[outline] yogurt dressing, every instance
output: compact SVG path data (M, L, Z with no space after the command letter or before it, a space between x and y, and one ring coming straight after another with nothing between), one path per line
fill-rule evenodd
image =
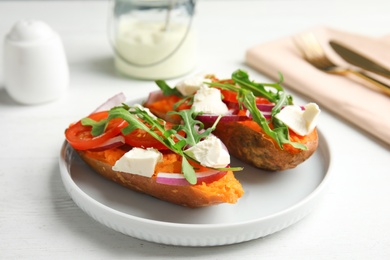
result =
M190 28L187 34L187 26L179 23L170 23L168 28L164 30L164 23L152 21L140 21L133 18L123 17L118 22L115 63L117 69L122 73L128 76L143 79L164 79L177 77L185 74L191 71L196 65L196 36L194 31Z

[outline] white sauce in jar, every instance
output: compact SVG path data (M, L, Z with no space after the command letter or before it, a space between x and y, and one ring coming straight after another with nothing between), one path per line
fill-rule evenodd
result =
M130 18L122 17L119 22L116 43L116 50L118 54L115 57L115 64L117 69L122 73L128 76L136 78L156 80L157 79L166 79L181 76L191 71L196 66L196 35L191 27L186 35L187 25L176 23L170 23L168 28L164 31L164 24L160 22L146 21L140 21Z

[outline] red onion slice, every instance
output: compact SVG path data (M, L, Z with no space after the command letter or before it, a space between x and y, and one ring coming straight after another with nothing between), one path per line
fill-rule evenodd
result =
M93 147L95 148L89 150L93 151L101 151L118 147L124 144L125 143L125 139L122 135L118 135L108 140L97 147Z
M95 109L91 114L94 113L102 111L106 111L116 106L118 106L125 102L126 100L126 96L121 92L108 99L108 100Z
M256 104L257 107L260 111L265 112L271 112L273 108L276 105L272 104ZM237 102L233 102L229 101L224 103L230 108L228 109L233 109L238 110L239 108L239 104Z
M236 102L227 101L223 101L227 106L230 110L231 109L238 110L239 108L239 104Z
M271 112L273 108L276 105L272 104L258 104L256 105L258 109L262 112Z
M186 186L191 185L185 178L183 174L177 173L165 173L161 172L157 174L156 182L162 184L180 186ZM209 170L201 172L196 172L197 180L197 184L201 184L202 182L206 183L210 183L218 180L224 176L225 176L227 172L225 171L221 171L209 169Z
M271 119L271 112L264 112L260 111L263 116L267 119ZM246 116L251 119L252 119L252 116L249 110L246 111Z
M249 119L247 116L241 115L226 115L222 116L219 122L234 122L241 121ZM214 123L217 119L219 116L220 115L210 114L204 114L196 116L196 119L204 123Z
M150 92L148 97L144 104L144 106L147 106L157 101L162 99L164 96L163 92L160 90L156 90L151 92Z

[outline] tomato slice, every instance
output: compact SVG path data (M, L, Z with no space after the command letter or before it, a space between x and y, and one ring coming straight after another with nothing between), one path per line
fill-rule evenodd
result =
M229 90L221 90L221 94L223 95L223 99L225 102L238 103L237 97L237 93ZM256 104L273 104L269 100L263 97L256 97Z
M175 114L171 115L166 114L171 111L175 110L174 107L177 102L181 101L182 98L178 97L174 95L169 95L171 96L164 96L158 100L154 102L147 105L151 112L172 122L180 123L181 119L179 115ZM189 102L183 102L180 106L175 109L178 111L188 109L192 106L187 103Z
M221 94L223 95L223 100L226 102L231 102L236 103L238 102L237 97L237 93L229 90L221 90Z
M98 136L92 136L91 132L92 126L85 126L81 124L81 121L69 126L65 133L66 138L72 147L78 150L85 150L92 149L98 147L105 142L119 134L123 128L127 125L126 121L120 118L110 120L108 124L105 132ZM108 111L102 111L89 115L88 117L96 121L99 121L108 117Z
M272 102L270 102L267 98L261 97L256 97L256 104L272 104Z
M170 149L167 147L162 143L154 138L154 137L144 130L140 129L135 129L135 130L128 134L124 136L125 138L125 143L129 144L130 146L142 148L154 148L160 150L165 150ZM173 124L172 123L166 122L165 128L170 130L173 126ZM155 131L158 135L162 135L160 131L155 130ZM178 134L184 135L184 133L180 133Z
M125 141L125 143L130 145L130 146L142 148L154 148L158 150L167 150L168 148L163 144L159 141L157 140L151 135L147 132L141 129L135 129L135 130L130 133L131 134L124 135Z

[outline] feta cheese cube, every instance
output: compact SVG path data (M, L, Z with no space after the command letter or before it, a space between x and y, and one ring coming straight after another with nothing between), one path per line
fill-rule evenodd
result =
M223 146L221 140L214 136L210 135L205 139L201 141L195 145L184 151L187 155L191 157L200 162L200 164L207 167L220 168L226 167L230 162L230 156L227 150Z
M228 110L226 104L222 101L221 97L221 93L219 89L213 88L206 86L201 86L194 96L193 103L194 111L197 112L210 113L212 114L223 115L227 114Z
M182 95L187 96L194 94L200 87L205 85L204 82L211 82L211 80L204 77L204 75L197 75L183 80L176 85L177 90L182 94Z
M162 160L162 154L158 150L151 148L146 149L138 148L134 148L123 155L115 164L112 168L114 171L118 171L128 173L135 174L147 177L153 176L156 164Z
M303 136L308 134L313 131L317 124L318 115L320 114L320 110L317 104L313 103L308 103L310 104L305 105L305 110L303 110L298 106L287 106L282 109L275 117L280 120L285 124L293 131L299 135Z

